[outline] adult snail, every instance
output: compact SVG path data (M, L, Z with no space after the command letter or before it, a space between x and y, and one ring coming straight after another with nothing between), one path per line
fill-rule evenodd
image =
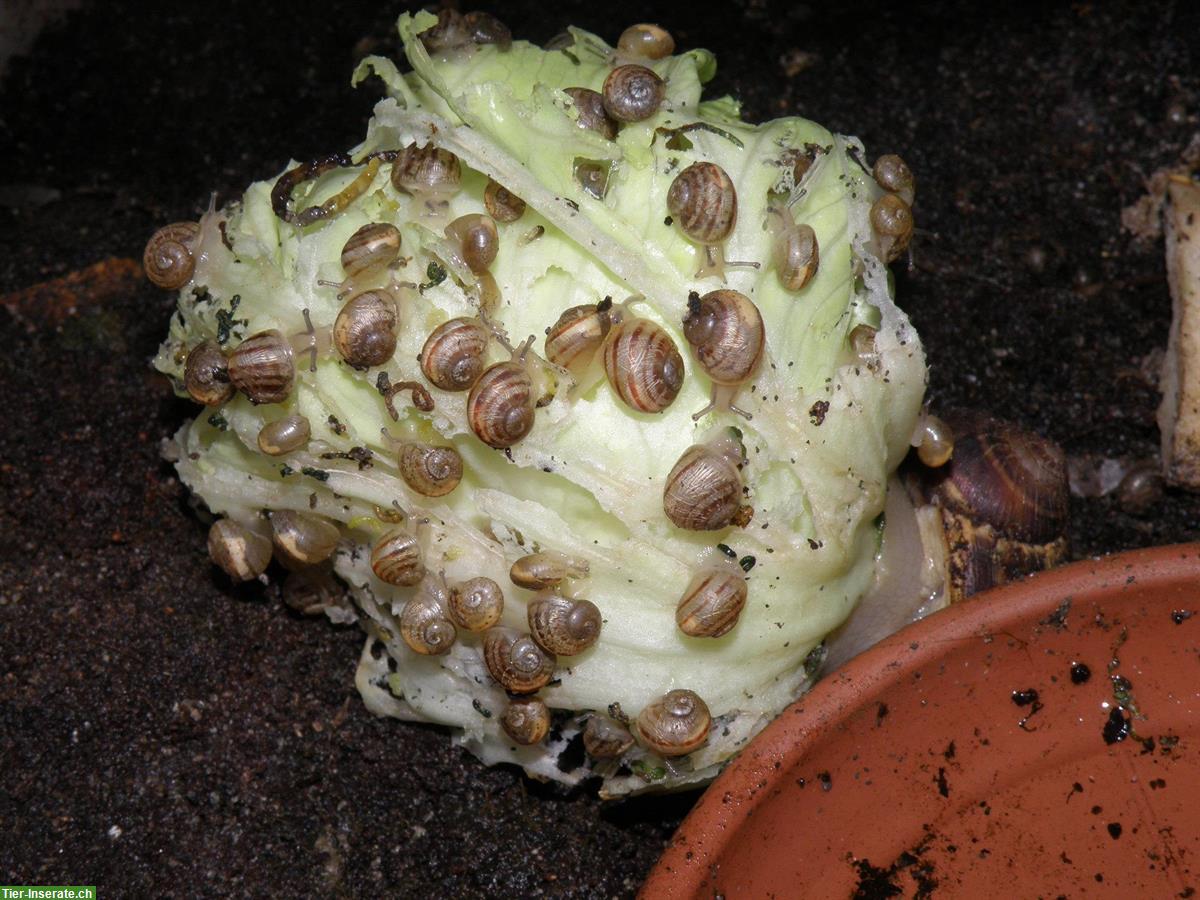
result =
M701 367L713 382L710 403L692 417L695 421L714 409L725 409L749 419L750 414L732 405L732 400L740 386L750 379L760 364L765 344L765 327L757 306L742 293L729 289L720 289L701 296L694 291L689 297L687 313L683 321L684 336L691 346Z
M745 527L752 519L753 509L743 503L743 485L739 469L742 462L742 448L733 437L721 437L707 443L694 445L685 451L667 476L663 496L664 512L676 527L699 531L721 530L731 526Z

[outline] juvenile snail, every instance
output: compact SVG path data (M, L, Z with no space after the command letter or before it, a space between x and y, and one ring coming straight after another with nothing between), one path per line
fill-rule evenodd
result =
M584 728L583 737L584 748L588 755L595 759L616 759L625 754L634 745L634 738L628 729L608 717L597 714L589 718Z
M722 437L708 443L693 445L685 451L667 476L663 497L664 512L677 527L699 531L721 530L730 526L745 527L752 518L753 508L742 504L743 486L739 468L742 458L741 447L734 438Z
M257 436L257 444L263 453L273 456L283 455L307 445L311 436L311 428L308 419L301 415L293 414L265 424Z
M532 590L541 590L546 588L555 587L568 578L583 578L588 575L590 566L586 560L579 559L554 551L544 551L520 557L510 567L510 579L518 586Z
M213 523L208 533L207 546L211 560L235 581L248 581L256 578L264 572L271 560L272 548L270 539L228 518L220 518Z
M215 341L206 340L194 346L187 356L184 371L184 387L193 400L207 406L218 406L232 398L236 390L229 377L228 362L224 353Z
M671 691L647 705L637 717L637 728L643 744L663 757L673 757L685 755L698 749L706 743L711 724L711 717L708 707L695 692L683 688Z
M444 588L439 580L430 578L423 582L412 598L407 601L401 613L399 627L402 639L416 653L429 656L443 655L449 651L457 639L457 631L453 622L448 618L443 604Z
M398 259L401 246L401 234L395 226L389 223L369 223L356 230L346 242L340 256L341 265L349 283L358 282L381 275Z
M492 579L480 576L455 585L449 591L448 608L450 616L458 626L472 632L483 632L497 624L502 616L504 605L503 593L499 585Z
M603 97L599 92L587 88L571 87L563 90L571 99L578 115L577 122L579 126L596 132L608 140L615 140L619 124L606 112Z
M476 275L486 272L497 255L499 243L496 225L490 216L474 213L458 217L446 226L445 232L460 260Z
M513 699L501 717L501 725L506 734L516 743L527 746L541 743L548 734L550 726L550 714L545 702L535 697Z
M539 647L530 635L518 633L511 629L493 627L486 632L483 639L483 657L490 674L506 691L518 694L531 694L545 686L553 675L556 660Z
M478 379L483 370L490 331L476 318L461 317L452 319L438 326L425 341L419 358L423 374L434 386L447 391L461 391L470 389Z
M372 548L370 562L372 570L379 579L389 584L400 586L412 586L421 582L426 573L421 547L417 538L406 529L392 529L381 536Z
M470 390L467 403L467 419L472 430L485 444L500 449L511 447L525 437L533 427L536 407L548 402L553 389L541 363L526 358L533 338L531 337L518 348L512 349L512 358L508 361L496 363L483 372Z
M696 420L714 409L727 409L749 419L751 415L732 405L732 400L741 384L749 380L760 364L765 343L764 323L756 305L742 293L731 289L722 289L707 293L702 297L693 291L689 296L688 311L683 320L684 336L691 346L701 367L713 382L710 403L692 417Z
M617 49L626 55L656 60L664 58L672 54L675 48L675 42L668 32L656 24L643 23L630 26L620 36L617 43Z
M284 566L290 569L318 564L329 558L338 545L340 534L338 527L326 519L312 514L288 510L278 510L271 513L270 518L273 531L272 539L277 557Z
M915 198L915 179L911 170L900 156L893 154L882 155L877 159L873 168L873 175L876 181L884 190L895 194L907 205L911 207Z
M330 608L345 606L350 602L342 585L324 568L314 567L289 573L285 578L282 589L282 601L290 608L304 615L318 615Z
M458 50L472 45L495 44L504 52L511 47L511 31L499 20L487 12L471 12L464 15L454 9L441 9L436 24L418 34L418 38L430 53L435 53Z
M176 222L158 229L151 237L146 245L143 256L143 269L148 279L157 286L169 290L178 290L191 281L195 268L194 247L200 233L200 225L195 222Z
M715 275L723 280L725 266L736 264L725 260L723 245L734 229L737 219L737 199L735 186L726 172L718 165L708 162L697 162L689 166L676 176L668 191L667 206L673 220L688 238L701 245L704 253L704 262L694 276L699 279Z
M692 579L679 602L676 611L676 622L681 631L692 637L720 637L732 629L737 622L748 596L748 585L741 571L723 567L708 567L697 573Z
M661 412L673 402L682 386L685 371L682 357L670 335L653 321L643 318L629 318L613 325L600 349L608 382L623 402L636 411L651 413Z
M817 272L819 264L819 250L815 230L807 224L797 224L786 209L773 206L768 209L768 225L773 233L773 261L780 283L786 290L794 292L802 290Z
M228 372L231 383L245 394L255 404L278 403L287 399L291 392L295 378L294 352L290 343L280 331L273 329L257 333L245 339L228 357Z
M398 312L396 302L389 292L382 290L367 290L354 295L341 309L334 323L332 335L333 343L342 358L355 369L363 369L383 365L391 359L397 343Z
M908 247L913 232L914 224L911 208L900 197L889 193L878 198L872 206L870 212L870 219L880 259L887 263L893 262L901 256Z
M918 457L923 464L932 468L943 466L951 459L954 451L954 434L946 423L926 410L921 413L911 440L912 446L916 447Z
M405 482L414 490L427 497L438 497L446 495L456 488L463 476L463 461L457 450L449 446L438 446L417 442L407 442L402 445L398 455L399 471Z
M461 165L456 155L449 151L430 144L419 148L415 142L408 145L394 161L390 181L397 191L413 195L423 202L428 212L440 211L461 188Z
M526 208L527 203L490 178L484 194L484 202L487 213L497 222L509 223L520 219Z
M655 72L643 66L635 64L626 64L614 68L605 80L602 91L603 106L609 117L623 123L639 122L651 117L657 112L665 96L665 84Z
M527 618L531 635L538 645L550 653L563 656L573 656L588 648L598 639L602 625L602 616L596 605L585 599L570 599L549 591L542 591L527 605Z
M877 330L869 325L865 324L859 324L852 329L848 337L849 344L851 349L859 361L869 367L877 366L879 362L879 354L875 341Z
M545 346L546 356L549 361L577 374L583 371L595 356L612 326L613 318L610 314L612 307L612 299L607 297L598 304L586 304L568 308L546 332Z

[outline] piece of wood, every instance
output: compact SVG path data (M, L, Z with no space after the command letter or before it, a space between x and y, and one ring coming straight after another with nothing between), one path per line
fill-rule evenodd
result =
M1182 487L1200 490L1200 187L1187 176L1172 175L1167 188L1168 202L1164 212L1168 282L1172 299L1172 322L1160 380L1162 398L1157 415L1161 435L1163 472L1168 482Z

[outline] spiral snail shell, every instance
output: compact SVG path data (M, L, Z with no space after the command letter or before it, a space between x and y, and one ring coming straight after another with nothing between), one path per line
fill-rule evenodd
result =
M457 251L470 270L477 275L485 273L496 257L499 245L497 228L494 220L489 216L476 213L471 213L457 218L444 228L446 236L455 243Z
M210 559L235 581L248 581L256 578L264 572L271 560L272 548L270 539L227 517L214 521L208 533L207 544Z
M701 244L718 244L727 239L737 222L737 199L735 185L722 167L710 162L697 162L689 166L677 175L668 190L667 205L672 218L689 238Z
M444 196L452 195L459 190L461 182L461 165L456 155L452 152L430 144L418 148L415 142L408 145L394 161L391 176L392 185L399 191L410 193Z
M466 391L475 384L484 368L484 360L490 333L478 319L462 317L450 320L438 326L428 337L420 354L420 364L425 377L437 387L447 391Z
M290 395L295 377L294 352L289 342L280 331L272 329L247 337L228 357L228 370L231 383L245 394L254 404L277 403L284 401Z
M224 353L215 341L206 340L194 346L187 356L184 371L184 387L193 400L207 406L218 406L232 398L236 390L229 378L228 362Z
M631 318L612 327L602 347L603 364L610 384L622 401L634 410L650 413L661 412L673 402L682 386L684 375L683 360L673 340L667 332L652 321L642 318Z
M516 743L527 746L537 744L543 741L549 732L550 724L550 714L545 702L535 697L512 699L501 718L501 725L505 733Z
M514 562L510 569L510 578L517 586L533 590L539 590L557 586L565 579L586 577L589 572L589 563L585 560L579 559L554 551L543 551L521 557Z
M885 190L895 194L906 204L911 207L915 197L915 178L910 168L900 156L893 154L882 155L877 159L873 168L873 176L878 184Z
M625 754L634 745L634 738L628 729L605 716L593 715L588 720L584 728L583 737L584 748L588 755L595 759L615 759Z
M370 560L372 570L379 579L389 584L400 586L412 586L421 582L426 573L419 541L413 534L403 529L392 529L381 536L372 548Z
M526 207L525 201L513 194L500 184L490 178L484 194L484 205L489 216L497 222L509 223L518 220L524 214Z
M954 450L954 434L948 425L938 417L924 410L919 418L911 442L917 449L917 455L923 465L936 468L946 464L952 457Z
M896 195L888 193L878 198L872 206L870 212L870 222L876 238L881 259L888 263L892 262L899 258L908 247L913 232L914 224L911 208L905 201Z
M577 122L579 126L596 132L608 140L615 140L619 124L606 112L603 97L599 92L587 88L571 87L563 90L571 99L578 114Z
M676 688L647 705L637 717L637 728L643 744L663 757L683 756L700 748L706 742L711 725L711 717L708 707L694 691Z
M344 360L355 369L362 369L382 365L391 359L396 347L398 315L395 301L388 292L381 290L368 290L357 294L347 301L337 316L333 328L333 343Z
M399 471L406 483L414 490L427 497L439 497L450 493L459 483L463 474L463 461L457 450L449 446L436 446L419 442L410 442L402 445L398 455Z
M449 589L448 609L451 617L457 626L472 632L482 632L499 623L504 607L504 597L500 586L492 579L480 576L455 585Z
M400 617L399 628L402 639L416 653L428 656L442 655L449 652L457 638L457 631L438 599L436 592L418 591L416 595L406 602Z
M720 530L733 525L744 528L754 514L751 507L742 505L743 485L738 466L742 453L733 439L722 439L712 443L693 445L685 451L667 476L663 497L664 513L679 528L701 531Z
M178 290L191 281L195 268L195 260L193 249L200 233L199 223L189 221L169 224L157 230L147 242L143 256L143 268L148 279L157 286L169 290Z
M605 80L601 94L605 111L612 119L625 123L630 123L642 121L654 115L661 105L665 96L665 83L655 72L643 66L635 64L626 64L614 68Z
M602 616L596 605L585 599L572 600L550 591L542 591L527 605L527 616L531 637L546 651L555 655L572 656L582 652L597 641L602 625Z
M259 432L256 440L260 450L267 455L276 456L283 455L305 446L311 438L311 427L308 419L302 415L295 414L267 423Z
M591 362L612 326L610 312L612 304L609 297L597 304L586 304L572 307L564 311L556 322L547 330L545 342L546 357L550 362L577 373L583 370Z
M545 686L552 678L556 660L539 647L530 635L518 633L510 629L494 627L486 632L483 639L483 657L490 674L505 690L518 694L531 694Z
M804 288L816 274L819 264L819 249L815 230L809 225L795 223L790 213L777 207L773 207L768 211L771 215L771 225L775 232L772 248L774 266L781 284L787 291L796 292Z
M344 273L350 279L359 279L381 273L398 258L401 246L401 234L395 226L389 223L370 223L357 229L345 243L340 258Z
M637 56L657 60L672 54L676 46L671 34L656 24L642 23L630 26L619 36L617 49L631 56Z
M291 569L317 564L329 558L337 546L340 536L339 528L329 521L316 515L289 510L277 510L270 515L273 532L272 538L276 554L282 564Z
M765 331L762 318L756 305L742 293L731 289L719 289L700 296L694 291L688 299L688 311L683 320L683 331L701 367L714 383L725 385L738 385L749 379L760 363L765 343Z
M746 602L748 594L748 585L741 572L726 567L711 567L698 572L692 579L679 602L676 611L676 622L681 631L690 636L715 638L724 635L734 627Z
M511 447L525 437L532 429L535 419L535 401L532 380L524 364L515 360L497 363L486 369L471 388L467 403L467 418L473 432L487 445L500 449Z

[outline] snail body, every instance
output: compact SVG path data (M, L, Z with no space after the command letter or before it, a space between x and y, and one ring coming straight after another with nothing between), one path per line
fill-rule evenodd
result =
M674 525L688 530L705 531L721 530L731 526L746 527L753 514L752 507L742 505L743 485L738 466L741 460L741 451L736 442L728 437L713 442L691 446L681 456L667 476L663 497L664 512Z
M148 279L157 286L169 290L178 290L191 281L196 265L194 249L200 234L200 224L188 221L169 224L157 230L148 241L143 254L143 269Z
M403 529L393 529L382 535L372 548L370 561L372 570L379 579L389 584L400 586L412 586L421 582L426 573L420 544L416 536Z
M276 555L285 567L292 568L315 565L328 559L336 548L340 538L340 531L335 524L319 516L285 509L272 512L270 517L273 533L272 539Z
M654 322L643 318L627 318L614 325L606 337L601 349L605 372L611 386L623 402L635 411L651 413L661 412L673 402L682 386L684 375L683 360L671 336Z
M501 717L501 725L506 734L518 744L529 746L541 743L549 732L551 718L549 710L543 701L535 697L512 699Z
M355 295L343 306L334 323L332 337L334 346L345 361L357 370L385 364L393 355L397 341L398 313L395 300L386 290L368 290Z
M731 568L721 567L709 567L698 572L692 579L679 602L676 611L676 622L681 631L689 636L717 638L729 632L737 622L748 596L748 585L742 573Z
M556 322L547 331L545 343L546 357L552 363L567 369L577 374L587 367L604 341L612 325L611 300L607 299L597 304L586 304L572 307L564 311Z
M695 692L683 688L671 691L647 705L637 717L638 732L643 744L663 757L683 756L698 749L706 743L711 724L711 715L706 704Z
M478 319L462 317L449 320L436 328L426 340L420 355L420 362L423 374L433 384L442 390L451 391L469 390L476 382L483 371L490 332Z
M276 456L283 455L301 448L309 442L311 435L311 428L308 419L301 415L293 414L266 424L258 433L257 442L260 450L267 455Z
M506 691L518 694L531 694L545 686L551 680L556 662L555 658L540 648L530 635L518 633L510 629L494 627L485 632L483 643L483 657L490 674Z
M255 404L276 403L283 402L290 395L295 379L294 352L290 343L279 330L272 329L257 333L245 339L228 356L228 372L231 383Z
M579 559L554 551L544 551L520 557L510 567L510 578L517 586L533 590L539 590L556 587L568 578L582 578L588 576L589 566L588 561Z
M749 414L732 406L731 400L738 386L749 380L760 364L765 344L765 327L757 306L742 293L728 288L707 293L702 297L693 291L688 302L688 312L683 321L683 331L701 367L713 382L713 395L708 405L692 417L698 419L714 409L724 408L750 418Z
M230 382L228 362L224 353L215 341L206 340L194 346L187 356L184 371L184 385L190 397L197 402L209 406L219 406L233 397L237 388Z
M573 656L593 645L598 638L602 625L602 616L596 605L585 599L572 600L550 591L542 591L527 605L527 617L531 636L546 652L563 656Z
M207 544L210 559L235 581L248 581L256 578L264 572L271 560L272 548L270 539L227 517L214 521L208 533Z
M469 579L450 588L448 603L448 609L451 617L457 626L472 632L483 632L497 624L503 612L504 598L500 586L492 579L482 576Z
M453 447L432 445L418 442L407 442L400 447L398 458L400 475L412 489L426 497L439 497L450 493L459 483L463 474L463 464L461 456Z
M665 97L665 85L661 78L649 68L635 64L626 64L614 68L607 77L603 85L602 96L604 110L610 118L623 123L639 122L649 118L657 112Z

